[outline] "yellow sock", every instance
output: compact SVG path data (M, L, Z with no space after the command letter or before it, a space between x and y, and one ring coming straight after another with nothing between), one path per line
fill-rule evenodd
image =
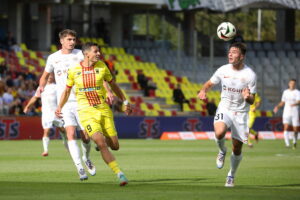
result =
M120 169L117 162L115 161L111 161L113 162L108 163L108 165L116 175L117 174L122 171Z

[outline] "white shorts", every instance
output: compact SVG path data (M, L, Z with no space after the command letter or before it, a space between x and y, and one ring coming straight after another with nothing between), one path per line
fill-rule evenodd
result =
M293 115L289 114L291 115L283 115L282 121L283 119L283 124L288 124L293 126L294 127L298 127L299 125L299 116L294 114Z
M214 118L214 123L219 122L224 122L227 126L227 128L231 128L231 137L240 141L246 144L248 143L249 130L247 122L248 122L248 112L239 112L231 111L226 109L218 108L218 109Z
M62 110L62 112L64 123L64 127L71 126L75 126L79 128L80 130L84 130L84 129L81 125L79 120L79 116L77 110L77 102L67 102L64 106Z
M42 111L42 125L43 129L53 128L54 126L57 127L63 127L64 123L64 121L63 120L56 117L54 111Z
M55 118L55 114L54 111L51 111L47 112L43 111L42 114L42 125L43 129L46 129L53 128L53 122Z

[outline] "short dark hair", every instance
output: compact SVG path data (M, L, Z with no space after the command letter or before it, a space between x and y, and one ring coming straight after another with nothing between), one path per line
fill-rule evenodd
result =
M241 52L244 56L246 53L246 45L244 43L240 42L234 42L236 43L232 43L229 48L229 49L233 47L240 49Z
M91 47L94 46L98 47L99 48L97 43L89 42L85 43L82 47L82 52L83 54L87 51L91 50Z
M69 29L65 29L60 32L59 33L59 38L61 39L69 35L76 37L77 37L77 35L76 31Z
M296 82L296 79L292 79L294 78L290 79L290 81L292 81Z

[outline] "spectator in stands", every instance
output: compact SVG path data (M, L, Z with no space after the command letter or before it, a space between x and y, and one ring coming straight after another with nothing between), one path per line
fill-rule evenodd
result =
M179 83L176 88L173 91L173 98L174 102L178 103L180 107L180 110L183 111L184 111L183 108L183 104L185 103L189 104L189 100L186 99L181 89L181 87Z
M142 90L145 90L146 89L148 80L147 79L143 72L144 71L139 70L138 72L137 79L139 85Z
M4 82L0 80L0 116L4 114L4 108L3 95L5 91L5 86Z
M9 115L7 114L11 114L10 112L13 105L14 99L13 95L12 94L12 89L11 87L7 87L6 91L3 95L2 98L3 98L3 102L4 114Z
M7 87L13 87L14 85L13 79L12 78L10 74L7 74L5 78L5 82Z
M217 108L216 103L215 105L215 100L213 99L210 100L212 101L208 101L206 105L206 106L209 116L214 116L216 112Z
M149 78L148 78L146 87L144 91L144 95L147 96L151 96L150 93L151 95L151 91L155 91L157 88L156 83L151 80L153 79Z
M15 49L15 47L17 44L12 32L8 31L7 34L4 39L4 48L9 51L11 51Z

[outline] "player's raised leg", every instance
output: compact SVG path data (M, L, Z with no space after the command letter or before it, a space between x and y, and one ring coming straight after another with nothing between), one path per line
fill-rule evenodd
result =
M97 132L92 135L92 138L95 143L96 143L100 150L102 157L105 162L112 170L117 176L118 177L120 186L124 186L124 185L128 184L128 181L124 174L120 169L113 155L109 150L107 145L105 137L99 132Z
M225 136L227 129L227 125L223 122L219 121L214 123L215 136L216 142L218 146L219 150L219 152L217 156L216 162L217 168L221 169L222 168L223 168L225 160L227 150L225 146Z

